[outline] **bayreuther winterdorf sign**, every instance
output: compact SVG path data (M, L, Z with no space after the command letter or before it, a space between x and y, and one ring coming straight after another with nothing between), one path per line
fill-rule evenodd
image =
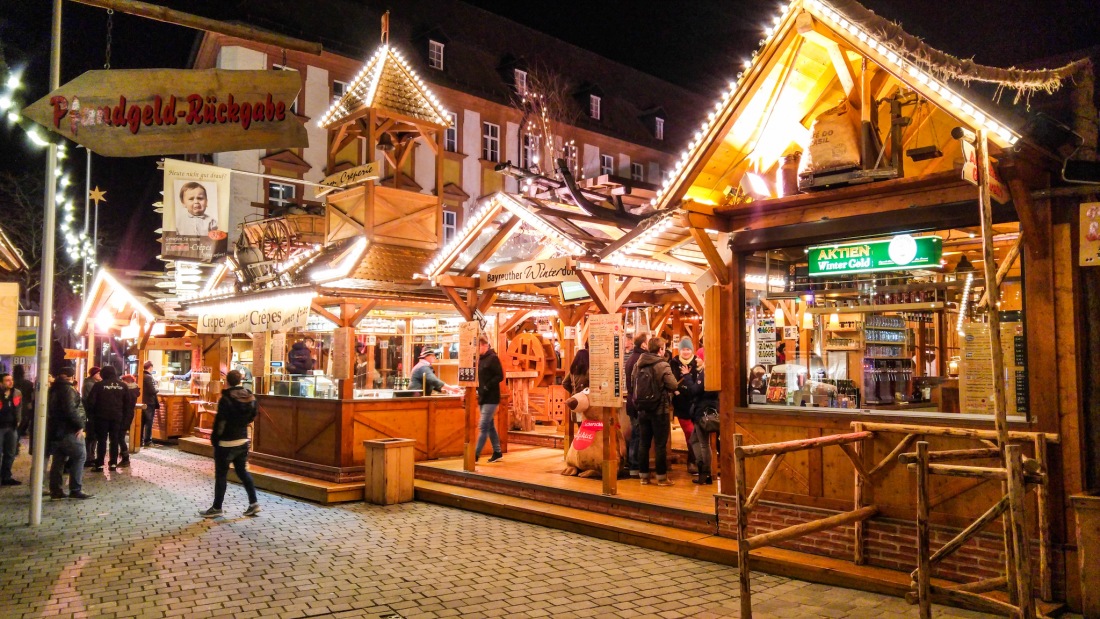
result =
M171 70L99 70L87 72L26 108L23 113L28 118L102 156L129 157L177 153L220 152L251 149L295 148L308 146L308 137L302 122L291 109L301 87L301 76L297 71Z
M567 281L578 282L579 278L574 269L566 258L553 259L514 263L492 269L481 275L480 289L490 289L504 286L545 283L551 283L556 284Z

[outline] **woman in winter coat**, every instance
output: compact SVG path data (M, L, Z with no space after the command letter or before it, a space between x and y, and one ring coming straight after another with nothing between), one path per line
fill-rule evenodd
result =
M695 397L688 389L682 388L697 380L699 369L699 363L695 356L694 347L690 339L685 337L681 340L677 354L670 363L673 375L680 385L679 393L672 398L673 413L678 420L688 446L688 472L696 473L695 457L690 447L694 425L692 421L692 413Z
M708 411L717 412L719 403L719 391L705 391L705 371L703 367L702 359L697 358L699 368L697 373L693 375L689 374L682 387L691 394L693 401L691 415L693 425L692 438L689 444L689 452L693 453L699 474L692 481L697 484L713 484L711 468L710 434L699 422Z

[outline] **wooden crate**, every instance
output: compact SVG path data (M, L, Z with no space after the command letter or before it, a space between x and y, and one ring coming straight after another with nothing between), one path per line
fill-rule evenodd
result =
M416 441L411 439L390 438L364 441L365 455L365 476L364 499L372 504L387 505L412 501L414 497L413 481L414 477L414 449Z

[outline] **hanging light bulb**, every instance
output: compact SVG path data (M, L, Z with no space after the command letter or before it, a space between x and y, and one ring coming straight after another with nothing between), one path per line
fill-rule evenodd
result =
M784 327L784 313L782 307L776 307L774 314L774 319L776 328Z
M838 329L840 326L839 318L839 314L834 312L834 313L830 314L829 321L828 325L830 329Z
M813 315L809 312L805 312L803 315L803 321L802 328L805 330L812 330L814 327L814 319Z

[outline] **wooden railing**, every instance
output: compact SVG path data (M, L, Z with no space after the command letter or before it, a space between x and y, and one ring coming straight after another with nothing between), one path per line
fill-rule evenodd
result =
M851 459L856 470L866 474L852 445L874 437L871 432L861 431L848 434L811 438L772 444L744 445L741 433L733 436L733 447L737 519L741 615L743 619L751 619L752 615L750 583L751 579L750 558L751 550L774 545L816 532L853 523L861 523L879 512L876 506L859 506L854 510L814 521L795 525L751 537L748 536L748 517L756 506L771 479L778 470L786 454L830 446L838 446ZM750 493L747 489L745 464L748 458L772 456Z

